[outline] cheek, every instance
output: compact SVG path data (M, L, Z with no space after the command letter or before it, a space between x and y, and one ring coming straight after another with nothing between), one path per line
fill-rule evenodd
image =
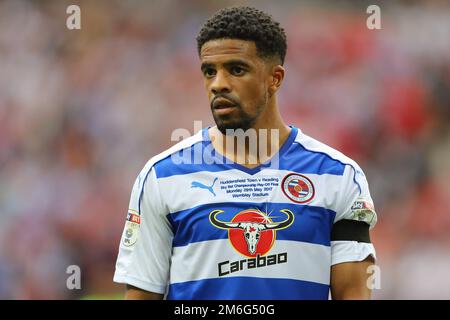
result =
M233 79L232 84L234 91L236 91L239 95L244 96L248 96L259 90L260 82L260 80L254 75L248 75L241 77L237 77Z
M248 107L253 108L251 109L258 107L261 103L265 101L266 93L266 86L264 82L257 82L255 81L248 84L242 94L245 95L245 101L243 98L243 103L244 101L246 102Z
M207 92L208 96L212 95L211 94L210 85L210 81L209 81L205 79L203 79L203 83L204 87Z

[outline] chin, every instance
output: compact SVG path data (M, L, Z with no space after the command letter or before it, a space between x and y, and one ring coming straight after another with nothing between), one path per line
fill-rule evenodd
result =
M226 135L226 130L234 130L241 129L245 131L253 127L258 117L252 117L246 114L242 114L238 115L239 114L219 116L213 113L213 117L218 129L222 134Z
M217 127L220 132L225 135L227 134L227 130L235 130L242 129L244 132L252 128L252 124L254 123L220 123L216 122ZM233 134L233 132L230 133Z

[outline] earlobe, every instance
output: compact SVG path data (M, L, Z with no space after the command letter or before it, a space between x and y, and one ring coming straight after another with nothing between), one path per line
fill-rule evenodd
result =
M268 89L269 95L269 97L272 97L276 92L278 88L276 81L272 81L272 83L270 85Z

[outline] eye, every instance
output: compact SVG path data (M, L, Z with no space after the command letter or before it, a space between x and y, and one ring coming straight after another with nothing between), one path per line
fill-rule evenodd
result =
M232 72L230 73L236 76L240 76L244 74L245 72L245 71L242 67L238 66L233 66L230 71Z
M212 68L205 68L203 71L203 75L208 78L214 77L213 76L216 74L216 70Z

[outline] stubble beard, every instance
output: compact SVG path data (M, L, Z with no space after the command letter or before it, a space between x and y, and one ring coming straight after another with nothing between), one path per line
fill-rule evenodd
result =
M218 116L213 112L213 117L219 131L224 135L228 135L233 134L236 129L241 129L245 132L249 129L253 128L260 115L267 105L268 99L267 100L267 93L257 106L255 115L252 115L244 111L242 107L239 105L236 106L237 110L236 114L231 114L223 116Z

